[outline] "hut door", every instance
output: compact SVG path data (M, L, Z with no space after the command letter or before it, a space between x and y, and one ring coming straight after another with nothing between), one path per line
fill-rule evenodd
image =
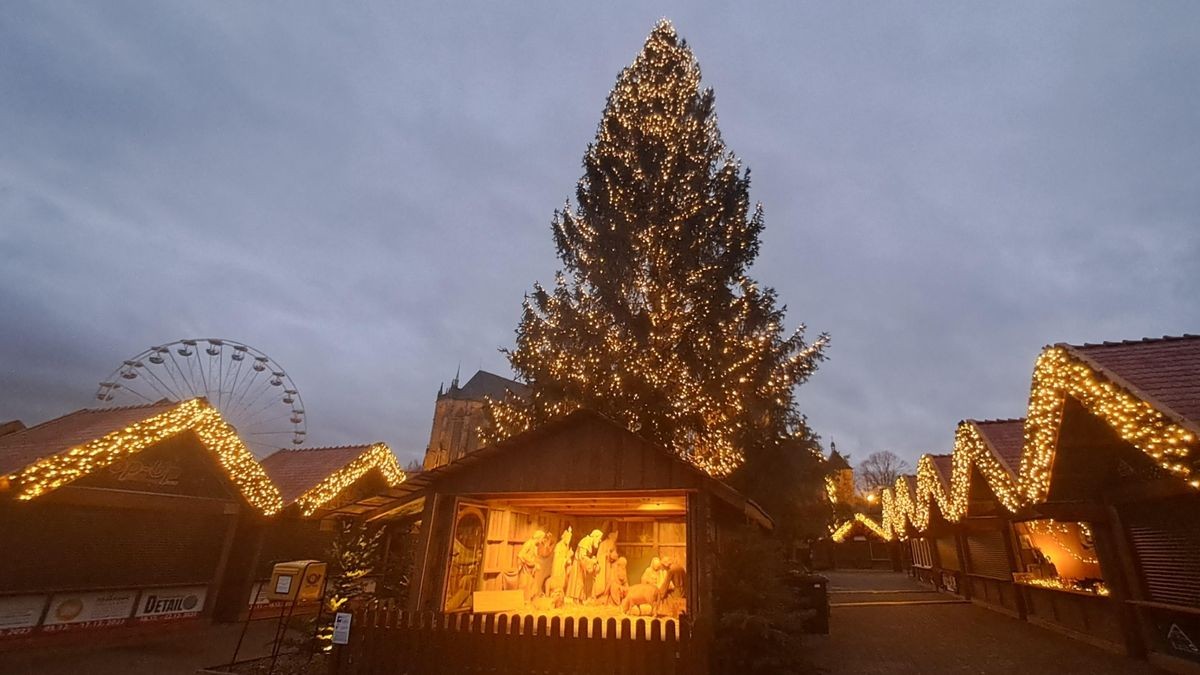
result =
M484 504L459 499L457 503L453 536L451 542L446 579L444 611L448 612L469 611L472 605L472 596L478 585L483 558L487 517L487 510Z

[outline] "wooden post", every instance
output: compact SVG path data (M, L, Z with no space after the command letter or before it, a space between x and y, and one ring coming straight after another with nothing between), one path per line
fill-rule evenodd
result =
M1020 566L1018 550L1014 543L1015 533L1012 521L1007 518L1001 518L1001 524L1004 543L1010 571L1025 571ZM1008 582L1012 587L1016 612L1021 620L1025 620L1027 616L1024 598L1019 588L1010 575Z
M423 607L427 570L430 563L432 531L435 525L438 498L436 494L427 495L422 517L421 526L417 547L418 557L413 571L414 575L410 582L410 589L408 599L409 610L415 612L421 611Z
M1145 600L1135 556L1125 535L1125 528L1118 509L1114 504L1107 504L1108 524L1092 523L1097 557L1100 563L1102 575L1110 589L1110 600L1115 603L1127 651L1131 656L1144 657L1148 647L1147 643L1153 627L1146 624L1144 612L1129 605L1128 600Z
M970 568L968 550L965 544L966 533L964 528L960 529L956 528L954 536L959 567L957 584L960 595L967 599L972 598L971 585L968 575L968 571Z

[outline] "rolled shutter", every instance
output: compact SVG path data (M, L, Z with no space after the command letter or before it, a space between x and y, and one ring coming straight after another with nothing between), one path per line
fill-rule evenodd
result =
M1004 542L1004 535L1002 531L993 530L984 532L968 534L966 538L970 572L979 575L999 579L1011 580L1011 571Z
M1168 512L1164 509L1139 514L1128 519L1129 536L1142 573L1146 591L1151 600L1190 607L1200 607L1200 515L1194 507L1187 512Z

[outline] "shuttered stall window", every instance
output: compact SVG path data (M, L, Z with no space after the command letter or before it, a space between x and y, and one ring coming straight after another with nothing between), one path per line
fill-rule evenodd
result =
M66 588L123 587L181 583L205 583L213 578L221 550L228 521L218 515L155 511L86 508L49 504L32 504L28 516L11 522L4 542L7 552L0 555L0 591L37 590Z
M1129 534L1149 598L1154 601L1190 607L1200 607L1200 508L1193 503L1182 507L1175 505L1152 509L1148 508L1128 515L1126 519Z
M1011 580L1011 571L1006 552L1003 531L992 530L983 532L967 534L966 540L970 572L979 575L998 579Z
M940 566L945 569L956 570L961 570L958 559L956 543L954 537L940 537L935 540Z

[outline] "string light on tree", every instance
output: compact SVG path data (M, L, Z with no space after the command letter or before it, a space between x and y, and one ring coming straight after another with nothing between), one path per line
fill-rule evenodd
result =
M526 299L515 348L507 353L514 371L531 386L532 396L489 402L490 424L484 437L493 443L580 406L595 409L651 440L671 448L712 475L725 476L742 464L745 451L806 432L792 389L807 379L821 359L827 336L806 344L802 327L787 335L774 291L746 276L758 252L764 213L749 202L749 174L724 145L717 127L712 90L701 88L700 69L690 49L665 19L656 26L633 64L621 73L610 95L594 141L588 148L573 210L569 204L554 215L553 232L562 267L551 289L537 284Z

